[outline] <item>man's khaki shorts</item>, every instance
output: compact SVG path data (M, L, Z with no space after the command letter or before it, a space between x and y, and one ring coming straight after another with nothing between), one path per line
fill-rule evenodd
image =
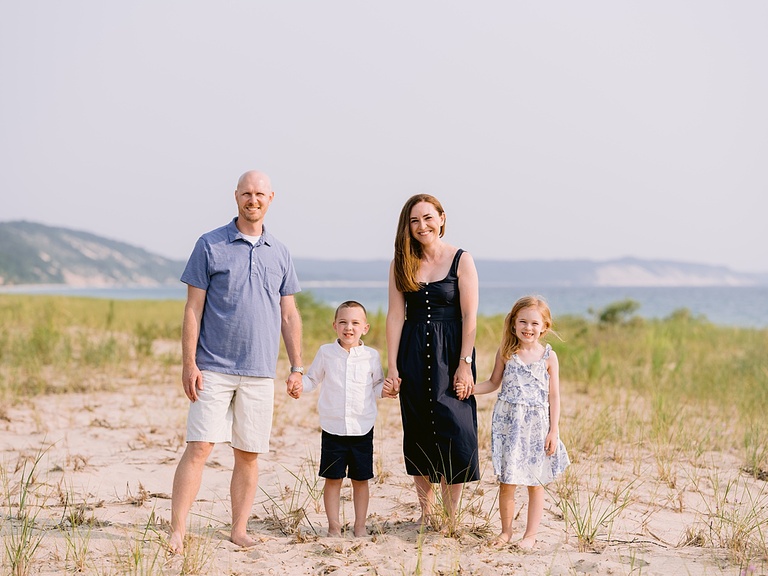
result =
M232 447L246 452L261 453L268 452L273 413L274 397L274 380L270 378L263 378L233 375L203 370L203 389L198 391L198 400L190 403L187 424L187 442L198 441L215 443L224 442L230 443Z

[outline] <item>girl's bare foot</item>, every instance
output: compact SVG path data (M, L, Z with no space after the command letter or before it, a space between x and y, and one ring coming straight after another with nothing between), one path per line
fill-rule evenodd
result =
M502 531L492 542L493 547L501 547L509 543L511 538L511 534L507 534Z
M517 545L520 549L529 550L533 549L536 543L536 537L530 536L522 539Z

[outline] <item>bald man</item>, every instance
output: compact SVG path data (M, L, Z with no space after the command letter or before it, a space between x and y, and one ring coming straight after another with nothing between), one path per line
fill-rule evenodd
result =
M203 469L215 443L228 442L234 451L234 462L230 490L232 513L231 542L244 547L257 543L246 531L258 483L258 454L268 452L273 410L274 384L281 331L291 366L287 384L287 392L295 398L300 393L303 370L301 354L301 320L294 298L300 287L289 251L264 227L264 219L274 197L269 177L260 171L248 171L240 177L235 192L238 214L229 224L202 235L198 240L181 277L188 289L183 321L182 342L183 367L182 380L184 391L190 402L187 424L187 444L174 475L172 499L170 550L183 554L187 517L201 485Z

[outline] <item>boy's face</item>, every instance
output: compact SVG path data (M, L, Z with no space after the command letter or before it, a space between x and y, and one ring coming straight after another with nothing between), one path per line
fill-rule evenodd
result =
M348 307L339 311L333 325L341 345L348 350L352 347L359 345L361 337L367 333L369 329L365 313L360 307Z

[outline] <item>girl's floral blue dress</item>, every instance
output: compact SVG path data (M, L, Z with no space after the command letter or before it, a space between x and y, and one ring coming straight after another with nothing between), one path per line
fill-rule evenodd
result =
M505 364L501 388L494 408L492 420L492 459L495 473L501 483L527 486L546 485L562 473L570 463L566 449L560 439L556 450L552 456L546 456L544 444L549 428L549 374L545 365L552 349L548 343L541 359L529 365L524 364L516 354Z

